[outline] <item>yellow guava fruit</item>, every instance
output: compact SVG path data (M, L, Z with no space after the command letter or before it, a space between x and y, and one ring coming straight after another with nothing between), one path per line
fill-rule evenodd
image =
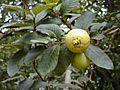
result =
M79 29L74 29L70 31L69 31L67 35L66 36L66 41L65 39L66 46L71 52L76 53L81 53L88 47L90 43L90 39L89 35L85 30Z
M75 54L75 55L72 61L72 66L76 69L80 70L81 69L85 69L90 65L90 61L88 57L86 57L84 53L79 53L81 54Z

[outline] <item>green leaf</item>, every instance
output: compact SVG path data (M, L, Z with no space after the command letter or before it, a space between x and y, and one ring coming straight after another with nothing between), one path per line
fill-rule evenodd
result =
M53 84L53 87L66 88L67 88L67 87L72 89L73 90L77 90L75 89L80 90L82 89L79 87L79 86L67 83L61 84L62 83L59 84L58 82L57 84Z
M59 45L55 45L55 46L50 47L43 52L42 55L42 56L38 63L38 71L44 76L50 72L54 70L58 62L58 59L60 47Z
M26 26L24 27L29 26L33 26L33 24L32 20L30 21L22 22L18 22L13 25L12 24L13 28L18 27L22 27Z
M78 0L63 0L60 10L61 14L66 15L64 14L71 12L69 11L73 11L71 10L78 6L79 3Z
M85 74L81 74L79 77L79 81L81 81L85 83L87 83L89 81L89 77Z
M25 79L19 83L19 86L20 90L30 90L30 88L34 82L34 80L28 78L26 79Z
M32 23L28 21L29 22L23 23L25 22L12 22L3 24L0 28L0 29L7 28L14 28L19 30L26 29L31 29L29 30L33 29L33 26L29 26L33 24Z
M69 66L72 59L72 53L71 53L66 49L65 45L62 45L60 49L60 55L59 53L58 63L54 71L55 74L59 76L63 74L66 70L68 66ZM62 67L62 68L61 69L61 67Z
M23 27L15 28L16 31L23 30L33 30L35 28L32 26L25 26Z
M42 24L38 26L37 25L36 30L40 32L44 32L44 30L48 30L53 32L55 34L57 38L60 38L62 34L62 30L61 29L58 25L54 24ZM47 31L47 33L48 33L48 32Z
M20 68L23 63L24 57L26 55L26 51L24 50L19 50L19 51L15 53L13 57L11 58L7 67L7 73L10 75L8 76L13 76L18 72Z
M36 90L41 88L47 88L45 87L52 85L50 84L49 83L44 81L36 80L32 86L31 88L32 90ZM43 89L43 90L44 90L45 89Z
M39 31L43 34L45 34L51 37L56 37L55 33L49 30L41 30Z
M26 14L27 21L28 20L34 20L34 17L30 14Z
M47 44L51 41L49 37L42 37L40 38L41 37L34 39L31 40L32 43L38 43Z
M85 53L90 59L90 61L91 59L93 63L100 67L107 69L113 69L113 64L111 60L107 54L105 53L103 53L105 52L98 47L93 45L90 45L85 52Z
M0 29L0 30L4 28L12 26L16 24L18 22L9 22L11 23L6 23L1 26Z
M84 13L76 20L75 25L76 28L80 28L86 30L88 30L88 28L95 18L95 14L91 12L88 11Z
M104 23L92 23L90 28L90 32L94 32L100 30L101 30L106 26L106 22L102 22Z
M32 87L32 89L37 90L35 89L41 88L45 88L46 86L50 86L48 87L53 86L53 88L57 88L61 90L62 89L67 87L72 89L73 90L78 89L76 90L81 90L81 88L79 86L71 84L63 83L50 83L42 81L35 81Z
M103 39L105 36L106 35L100 34L96 35L98 36L92 37L92 39L99 40Z
M16 49L21 49L25 47L23 45L13 44L6 44L5 46Z
M34 24L33 20L29 20L24 22L19 22L15 24L16 27L20 27L27 26L33 26Z
M37 38L38 38L39 35L35 32L31 32L33 33L27 33L21 37L21 38L14 42L16 44L32 44L31 40L33 40Z
M22 7L16 6L11 5L3 4L3 7L10 11L20 11L25 12L29 14L31 14L31 12L27 10L20 8Z
M11 5L3 4L3 7L7 9L7 10L18 11L22 10L23 9L18 6L15 6Z
M25 57L24 62L25 64L29 64L34 61L37 57L37 56L41 54L45 48L43 47L37 46L39 47L36 47L30 50Z
M47 4L51 3L55 3L59 1L60 0L44 0Z
M61 19L56 17L52 17L54 18L49 18L45 20L44 19L44 23L50 24L54 24L61 25L62 23Z
M37 23L41 20L47 15L48 11L46 10L44 10L42 11L36 15L35 22L36 23Z
M46 44L50 41L48 37L44 36L43 35L36 32L31 32L33 33L27 33L24 35L19 39L14 42L14 44L18 44L23 45L28 44L41 43Z
M42 11L48 8L45 7L45 5L36 5L36 6L32 8L32 12L36 15Z
M116 15L117 19L120 19L120 13L119 13Z
M55 3L52 3L48 4L44 4L46 5L40 4L39 4L32 8L32 12L36 15L35 16L42 11L45 10L49 9L56 5Z

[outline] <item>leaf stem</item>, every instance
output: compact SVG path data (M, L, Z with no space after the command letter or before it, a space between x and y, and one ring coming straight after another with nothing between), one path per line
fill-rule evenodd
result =
M42 77L40 73L38 71L36 67L35 60L33 62L33 67L35 71L38 75L42 81L45 81Z

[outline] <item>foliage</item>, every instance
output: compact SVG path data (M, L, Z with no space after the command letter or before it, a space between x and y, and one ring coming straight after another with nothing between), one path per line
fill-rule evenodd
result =
M120 35L120 6L119 8L120 0L83 0L33 0L1 0L0 3L1 4L0 9L1 14L0 15L0 82L1 80L0 86L0 90L19 90L17 89L26 90L36 90L39 88L45 90L60 90L67 87L73 90L77 89L80 90L84 89L93 90L97 89L98 90L119 90L120 86L120 65L119 61L120 55L119 56L120 48L120 41L119 43L120 38L119 33ZM74 28L78 28L85 29L89 34L91 38L91 44L84 53L91 61L91 65L87 69L80 71L75 70L71 65L71 61L74 55L74 54L67 49L65 45L65 36L67 32ZM66 72L69 68L71 71L71 83L67 83L64 81Z

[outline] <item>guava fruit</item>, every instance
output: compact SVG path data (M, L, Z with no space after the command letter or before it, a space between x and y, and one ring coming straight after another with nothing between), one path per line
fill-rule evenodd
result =
M86 57L84 53L78 53L80 54L75 54L75 55L72 61L72 66L76 69L80 70L81 69L86 69L90 64L90 59L87 57Z
M66 36L65 40L66 46L71 52L76 53L81 53L89 46L90 42L90 37L88 33L87 32L87 31L80 29L74 29L70 31L69 31Z

